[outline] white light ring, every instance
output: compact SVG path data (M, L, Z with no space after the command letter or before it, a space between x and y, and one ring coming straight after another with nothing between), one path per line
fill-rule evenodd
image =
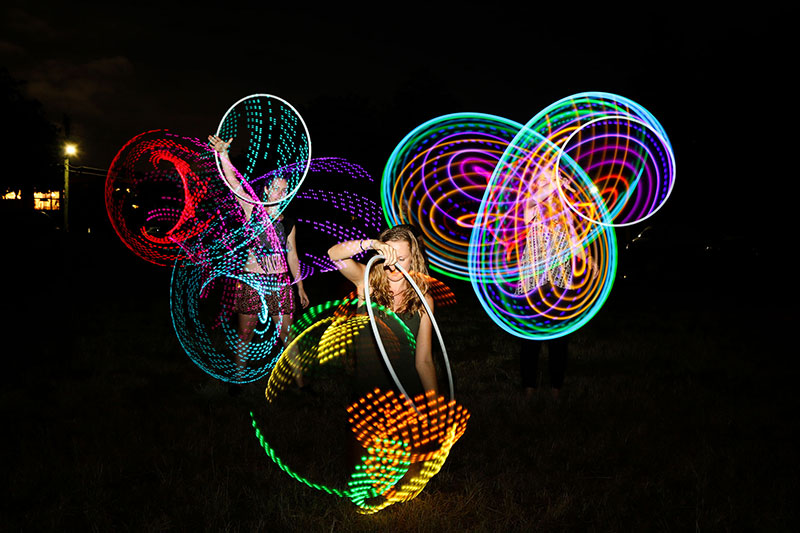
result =
M675 159L669 141L652 126L640 120L624 115L608 115L588 121L575 129L561 145L562 148L558 150L554 166L554 173L558 185L557 190L564 204L577 215L585 220L602 226L613 227L625 227L639 223L651 217L662 208L671 194L674 187L676 170ZM658 207L644 217L627 223L616 223L594 220L581 213L571 205L562 189L560 175L561 159L565 153L563 149L580 131L594 123L613 119L626 120L639 125L650 131L662 144L667 155L670 175L665 177L669 178L669 189Z
M272 202L265 202L259 201L253 202L254 198L245 198L239 195L231 186L226 179L224 181L235 195L248 203L257 204L268 206L273 205L278 205L295 195L304 181L309 171L311 160L311 142L309 132L304 120L298 111L287 101L279 97L270 94L262 93L247 96L242 98L229 107L229 109L224 113L217 129L216 135L219 136L222 127L228 115L237 105L246 100L255 97L264 97L276 99L286 105L295 113L303 127L308 144L308 155L304 171L302 176L293 190L286 193L282 199ZM214 155L217 168L220 176L224 177L224 173L221 166L219 154L214 150Z
M364 278L364 290L365 302L371 325L379 350L395 383L399 390L412 406L418 414L420 414L413 401L402 386L393 368L381 339L372 309L369 288L369 273L373 263L378 260L384 259L383 254L378 254L370 259L365 267ZM453 379L446 348L436 321L430 308L422 292L408 272L398 264L393 265L399 269L410 283L420 298L438 338L442 352L448 377L448 382L450 393L450 400L454 401L454 390Z

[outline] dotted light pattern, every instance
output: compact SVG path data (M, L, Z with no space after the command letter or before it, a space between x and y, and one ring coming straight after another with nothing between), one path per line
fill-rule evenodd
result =
M345 298L309 308L290 328L290 341L270 375L265 393L267 400L271 402L290 386L296 376L306 374L315 366L325 364L338 359L348 368L353 362L353 343L364 328L370 326L370 316L356 313L359 301L354 291ZM380 331L389 353L400 354L411 352L415 349L416 343L414 336L405 324L395 313L381 305L371 302L370 307L379 311L384 318L375 317L375 321ZM403 335L400 339L386 323L390 321L396 323ZM443 306L452 293L441 291Z
M213 158L205 145L196 140L176 135L166 130L152 130L138 135L126 143L116 155L110 166L105 183L105 204L111 224L123 243L142 259L161 266L170 266L178 259L186 256L185 246L200 250L208 243L215 242L224 233L224 229L214 222L220 211L234 209L229 192L216 177Z
M311 481L296 472L283 462L264 438L251 411L251 417L256 436L269 457L290 476L308 486L336 496L349 498L363 514L375 513L393 504L408 501L416 497L432 477L440 471L454 444L464 433L470 416L468 411L453 400L448 401L432 391L409 400L390 391L384 392L377 388L346 408L351 431L364 450L359 463L355 467L344 490Z
M353 190L358 187L363 187L375 180L363 167L341 158L328 157L312 159L304 189L298 192L293 202L293 209L301 215L297 219L298 244L303 262L310 265L309 275L317 269L322 274L340 268L327 257L327 250L331 244L344 241L368 238L382 231L382 220L380 204ZM364 253L359 253L355 259L362 257Z
M359 443L373 455L390 460L394 463L403 460L411 463L403 479L390 485L385 482L381 471L382 463L378 463L378 468L364 467L365 479L371 481L374 494L381 497L377 501L355 500L364 513L374 513L392 504L407 501L416 497L435 474L439 472L453 445L464 433L469 416L468 411L453 400L448 401L431 391L410 400L396 394L392 390L383 392L378 388L347 408L352 431Z
M198 269L173 276L173 284L181 283L180 290L173 290L172 311L176 331L184 349L197 364L213 376L233 382L256 381L272 371L280 354L277 350L281 338L268 315L266 296L279 290L290 278L273 276L266 279L241 272L248 259L247 252L250 246L240 246L227 250L225 254L211 253L212 257L223 257ZM374 180L363 168L342 158L319 158L310 161L306 186L312 186L299 192L292 201L298 211L350 222L350 228L331 220L298 219L297 227L301 280L311 276L315 271L326 272L338 268L319 250L320 258L314 252L327 240L347 235L366 237L380 230L380 210L377 204L354 193L349 196L322 187L337 188L354 179L357 183ZM258 314L259 328L252 343L242 343L235 329L228 324L237 317L233 311L234 293L230 290L221 293L206 291L202 288L209 284L230 284L237 281L245 283L257 291L261 300L261 309ZM272 244L271 249L281 249L283 244L277 242L273 224L263 207L254 205L254 218L232 233L234 242L243 240L236 232L247 232L250 244L264 238ZM210 326L203 322L193 309L197 306L219 309ZM214 303L202 302L207 294L215 298ZM219 247L225 245L225 238L213 243ZM225 342L211 342L221 335Z
M477 113L457 113L436 118L421 125L408 134L393 151L385 167L381 184L381 198L385 216L389 225L412 224L421 229L426 238L425 243L431 269L458 279L470 280L467 259L470 236L476 214L495 166L523 125L497 116Z
M276 96L267 94L254 94L241 99L232 105L224 115L217 130L217 135L224 140L233 139L232 148L237 149L241 157L235 152L230 154L233 161L243 160L245 165L237 169L241 183L248 185L257 194L253 195L239 188L230 188L238 197L247 202L278 206L272 216L277 216L283 211L299 189L309 169L311 158L311 142L305 123L299 113L286 101ZM278 177L286 179L288 186L285 196L270 201L266 194L272 180ZM221 176L223 172L219 155L215 154L218 170Z
M107 184L113 201L108 203L110 216L124 242L141 257L161 265L172 264L176 269L172 277L171 304L173 323L181 345L195 363L215 378L238 383L258 380L272 368L276 359L277 332L267 314L266 297L282 287L280 279L274 275L266 281L244 271L250 249L256 242L266 240L270 249L280 249L272 222L264 209L256 205L252 219L245 222L241 208L219 178L208 150L202 143L159 130L135 137L119 154ZM136 187L147 189L147 179L170 183L176 190L166 197L162 195L153 200L154 204L177 197L174 208L154 208L151 212L160 213L170 229L184 212L197 214L203 206L203 224L185 215L182 225L195 228L184 240L178 240L179 233L173 230L171 239L156 239L145 232L128 229L136 226L123 216L137 200ZM303 203L315 202L332 207L332 216L359 221L352 230L362 236L373 234L380 219L378 206L374 202L345 199L325 190L313 190L300 196ZM232 321L236 318L233 309L235 293L233 287L237 281L253 287L257 291L262 303L255 340L243 344ZM341 158L327 158L312 162L313 178L324 183L328 177L352 177L362 180L371 178L362 168ZM159 173L137 172L131 161L160 161L176 151L186 160L197 161L203 172L179 172L186 164L174 157L168 160L178 162ZM198 198L191 208L184 207L179 187L203 191L206 195L187 195L191 200ZM315 267L300 259L300 278L304 279L313 273ZM308 220L302 227L330 228L337 223ZM336 267L325 257L322 272ZM207 316L211 309L217 309L215 316Z
M347 358L353 355L349 353L355 339L370 322L370 316L354 313L359 301L353 292L345 298L312 307L290 326L290 341L270 375L265 392L268 401L272 401L292 384L297 376L307 374L314 366L327 363L336 358L346 359L345 364L351 362ZM381 333L381 339L391 354L414 350L416 343L414 336L404 323L395 313L381 305L371 302L370 307L379 311L389 320L396 322L405 335L401 340L393 334L391 329L382 319L375 317L375 322ZM431 277L427 277L431 288L431 294L438 309L455 303L455 296L447 286ZM446 367L449 377L451 400L454 395L448 360Z
M504 329L519 337L544 340L565 335L585 325L604 304L612 288L617 262L615 227L632 224L648 218L664 205L674 185L675 167L673 151L663 127L645 108L619 95L595 92L572 95L549 106L523 125L496 116L472 113L446 115L421 124L399 143L386 165L381 185L381 196L387 220L391 223L413 223L423 231L432 268L451 277L470 280L480 302L491 318Z
M258 425L253 412L251 411L252 426L255 430L255 435L271 460L282 470L294 479L312 488L334 495L345 498L349 498L356 503L362 505L365 499L377 496L377 492L373 488L376 483L374 479L379 478L378 486L391 486L398 482L406 473L410 465L408 459L411 455L407 450L397 451L387 448L372 448L368 450L368 455L361 457L361 463L355 468L348 485L348 489L338 489L310 481L296 472L283 462L272 447L265 439ZM388 451L394 451L394 456L400 458L394 460L387 458ZM409 447L400 442L400 446ZM387 443L394 446L398 443ZM378 443L379 447L385 443Z
M247 221L237 199L220 173L213 152L206 143L162 130L154 130L140 134L124 145L115 158L106 180L106 206L112 224L125 245L145 260L160 265L173 267L170 298L172 320L179 341L194 363L215 378L236 383L258 380L271 370L279 355L278 329L269 316L267 300L289 282L288 275L256 275L250 250L269 250L273 255L282 249L272 219L261 202L253 205L253 215ZM310 172L317 187L300 195L302 211L330 217L335 221L303 219L297 223L298 231L316 228L327 237L337 237L344 232L344 223L353 221L351 233L364 237L380 231L380 208L376 203L354 194L347 196L329 189L342 188L342 181L374 181L363 168L342 158L290 161L287 150L278 150L279 162L288 164L268 172L298 181ZM250 287L259 303L253 342L243 342L238 329L238 313L233 309L242 287ZM300 256L300 279L305 279L317 269L324 272L335 268L321 249L319 260L313 252ZM269 178L265 174L250 181L243 180L240 196L257 197L256 187ZM300 242L317 243L321 240L308 231ZM254 174L259 170L258 157L254 156L247 170ZM241 127L236 120L223 120L223 127ZM281 270L289 271L282 254L279 259ZM291 142L284 131L278 137L285 144ZM272 112L288 113L283 107L275 111L274 103ZM281 203L283 208L290 199L288 195ZM251 108L244 116L255 117ZM233 105L231 112L234 116L239 108Z
M279 328L268 315L266 297L271 293L279 291L289 280L284 276L274 275L259 275L234 268L230 263L239 261L233 255L225 260L207 264L182 266L174 268L171 282L170 301L173 324L178 338L185 351L196 365L213 377L232 383L248 383L262 378L271 370L279 356ZM254 288L260 299L261 309L258 313L258 321L253 338L250 342L243 342L237 329L237 315L234 309L237 282Z
M369 323L369 317L355 314L354 308L358 303L357 299L348 297L343 300L331 302L311 308L292 324L290 331L291 342L287 346L270 375L265 392L265 396L268 402L273 401L292 384L296 376L306 374L317 365L326 364L337 358L347 358L355 338Z
M365 452L351 474L347 488L339 489L310 481L300 475L283 462L264 438L253 419L256 435L269 457L287 474L313 488L352 500L364 514L376 512L389 505L416 497L430 478L439 471L452 446L465 430L468 412L452 399L448 401L431 391L410 399L394 392L376 389L347 407L347 412L351 430ZM354 292L345 298L311 308L290 327L291 341L280 357L269 377L264 397L271 403L290 387L298 375L305 375L316 366L336 362L347 369L353 360L353 346L358 335L369 334L370 317L356 313L359 302ZM375 303L368 304L382 313L375 318L386 351L413 357L416 342L413 334L393 312ZM439 283L436 292L439 296L436 301L445 305L453 300L451 291ZM397 336L384 321L396 321L402 334Z
M560 160L567 156L581 169L594 189L593 196L597 194L606 208L594 212L608 215L590 218L591 222L619 227L634 224L650 217L662 207L670 195L674 185L675 175L675 162L673 150L663 127L650 112L637 103L620 95L598 92L588 92L569 96L552 104L533 117L518 134L504 156L504 163L517 158L527 159L538 148L542 136L559 149L555 154L557 171L556 176L573 172L571 163L563 164ZM567 200L566 204L579 216L585 217L592 213ZM559 188L562 199L566 200L563 188Z

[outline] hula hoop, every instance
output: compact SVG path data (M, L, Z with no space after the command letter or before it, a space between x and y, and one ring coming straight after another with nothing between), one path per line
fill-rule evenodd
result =
M369 273L373 263L379 260L385 259L382 254L378 254L370 259L366 266L364 274L364 292L367 311L370 319L370 323L380 352L387 366L388 370L399 390L412 406L417 413L420 414L413 401L407 393L400 382L393 368L381 339L375 319L371 303L369 287ZM422 292L408 272L398 264L393 265L400 270L417 293L431 321L434 330L439 341L443 356L448 377L448 382L450 393L450 401L454 401L454 390L453 379L446 348L436 321L430 308Z
M242 98L229 107L229 108L224 114L220 122L215 135L219 136L221 132L223 124L232 110L239 104L248 99L256 97L263 97L275 99L285 105L295 113L299 120L305 133L308 144L308 156L302 176L295 187L284 195L280 200L272 201L261 201L256 198L246 198L242 196L228 183L227 179L223 181L236 196L254 205L270 206L279 204L296 194L308 174L311 162L311 141L307 126L299 112L287 101L277 96L265 93L257 93ZM219 154L214 150L215 163L220 176L224 176Z
M668 162L669 180L667 194L651 212L642 217L626 223L617 223L595 220L578 211L568 200L561 186L560 169L562 157L564 153L563 147L567 146L569 142L585 128L595 123L611 120L626 120L643 127L655 136L665 147L670 147L669 142L651 125L632 117L624 115L610 115L591 120L581 125L573 131L561 145L562 149L558 150L554 166L554 172L558 185L557 190L560 197L566 206L581 218L595 224L608 227L624 227L633 225L648 219L661 209L671 194L674 187L676 170L674 155L671 150L666 150ZM634 186L625 193L625 201L633 194L633 189L637 186L644 168L642 168L634 181ZM602 198L597 198L597 193L592 193L599 202L603 202ZM612 220L618 213L609 214Z

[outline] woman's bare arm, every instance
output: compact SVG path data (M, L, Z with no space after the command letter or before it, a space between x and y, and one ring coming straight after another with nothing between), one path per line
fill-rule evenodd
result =
M233 138L229 139L227 142L215 135L208 135L209 145L219 154L223 170L224 178L231 190L233 191L237 201L245 212L245 219L250 220L253 207L258 201L252 198L252 196L243 186L237 175L235 168L230 160L228 153L228 149ZM242 196L252 199L252 202L245 200Z
M345 241L332 246L328 251L329 258L337 264L341 273L356 286L359 295L363 295L363 279L365 266L350 258L358 253L372 249L377 251L384 256L384 263L391 266L397 262L397 258L396 251L390 246L382 242L375 239L361 239L359 240Z
M298 252L296 246L296 225L291 231L287 237L287 260L288 266L298 290L298 295L300 299L301 307L306 308L309 304L309 300L304 288L302 279L300 277Z
M415 366L423 387L426 392L432 390L438 393L438 385L435 367L433 362L432 349L432 330L433 328L431 320L427 313L423 312L421 318L419 329L416 340ZM434 306L433 299L430 295L426 295L426 300L432 312Z

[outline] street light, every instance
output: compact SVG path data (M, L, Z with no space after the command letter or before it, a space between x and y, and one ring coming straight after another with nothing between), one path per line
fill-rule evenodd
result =
M77 146L71 143L67 143L64 148L65 155L64 166L64 187L63 208L62 208L64 220L64 225L65 233L69 231L68 209L69 205L69 157L77 155Z

